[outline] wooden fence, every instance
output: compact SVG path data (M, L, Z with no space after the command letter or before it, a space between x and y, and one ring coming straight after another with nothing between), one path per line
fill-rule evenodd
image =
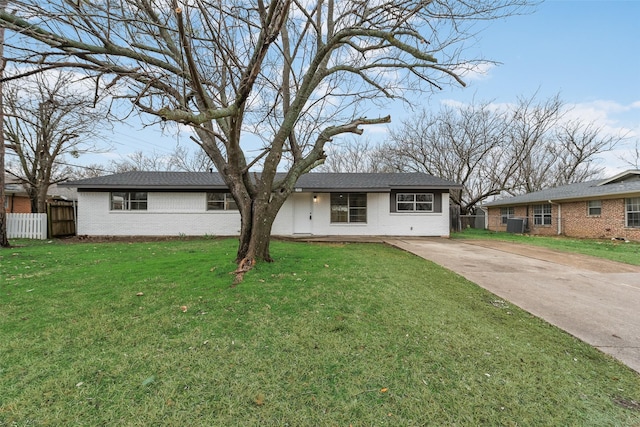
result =
M75 210L75 205L71 202L52 202L47 205L47 213L36 214L28 213L7 213L7 238L18 238L39 239L43 240L49 238L69 236L75 235L76 231Z
M47 214L35 214L7 213L7 238L24 238L45 240L47 237Z
M76 231L75 214L75 206L73 202L57 201L59 202L48 202L47 209L49 219L48 223L48 234L50 238L75 235Z

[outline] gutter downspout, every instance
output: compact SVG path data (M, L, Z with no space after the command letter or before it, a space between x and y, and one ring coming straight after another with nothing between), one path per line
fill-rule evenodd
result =
M557 231L557 235L561 235L562 233L562 205L559 203L554 202L551 200L547 200L550 204L558 206Z
M484 215L484 230L488 230L489 221L488 218L488 208L486 208L482 206L480 206L479 209L483 211Z

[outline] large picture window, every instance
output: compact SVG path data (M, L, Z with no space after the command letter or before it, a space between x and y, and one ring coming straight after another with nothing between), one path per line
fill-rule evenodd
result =
M366 193L332 193L330 197L331 205L331 223L366 223L367 219L367 197Z
M630 198L626 199L626 204L625 202L626 207L625 211L626 221L626 227L640 227L640 196L635 198Z
M434 212L434 195L431 193L398 193L396 196L396 212Z
M513 218L515 215L515 208L513 207L507 207L503 208L500 208L501 222L501 224L507 224L509 218Z
M230 193L207 193L207 210L238 210L237 204Z
M127 211L134 210L147 210L147 192L112 192L110 201L111 205L111 210L123 210Z
M552 225L552 211L551 204L543 204L541 205L533 205L534 217L534 225Z

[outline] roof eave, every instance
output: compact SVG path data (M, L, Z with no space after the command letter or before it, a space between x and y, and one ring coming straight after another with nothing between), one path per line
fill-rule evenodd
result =
M507 199L499 201L490 202L482 205L488 207L511 206L520 206L529 205L537 203L545 203L549 202L560 203L566 203L590 200L596 200L605 198L609 199L614 198L625 198L630 196L637 197L640 192L636 191L619 191L621 192L601 193L603 194L586 195L575 197L571 197L557 198L549 197L516 202L510 201Z

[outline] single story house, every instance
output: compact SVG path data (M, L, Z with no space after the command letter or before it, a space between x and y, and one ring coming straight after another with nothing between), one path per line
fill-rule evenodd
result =
M526 231L532 234L547 235L563 235L582 238L624 238L630 240L640 240L640 170L630 170L609 178L578 183L552 188L495 201L483 204L483 208L488 210L488 229L496 231L506 231L510 218L523 219Z
M449 192L461 188L459 184L421 173L309 173L300 177L293 192L276 217L272 230L273 235L291 236L300 235L351 235L449 236ZM230 236L238 235L240 230L240 213L221 176L214 172L128 172L58 184L62 186L78 188L77 234L82 235L141 235L145 236L172 235L207 235Z

